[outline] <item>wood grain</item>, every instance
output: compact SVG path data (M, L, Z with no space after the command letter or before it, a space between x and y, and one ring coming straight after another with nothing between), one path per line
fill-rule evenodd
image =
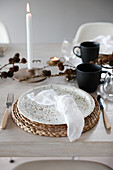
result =
M1 129L5 129L7 125L8 118L8 114L9 108L6 108L6 112L5 110L1 123Z
M107 114L105 110L103 108L102 113L103 111L103 116L106 129L110 130L111 128L111 124Z

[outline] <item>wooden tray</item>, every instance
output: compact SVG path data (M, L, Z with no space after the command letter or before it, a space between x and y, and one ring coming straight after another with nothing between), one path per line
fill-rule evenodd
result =
M17 105L18 100L13 104L12 111L12 118L13 120L17 125L18 126L25 131L27 131L27 132L42 136L60 137L68 136L67 135L67 125L65 124L57 125L53 125L43 124L36 122L32 121L25 117L21 114L20 114L18 110ZM98 102L95 98L96 97L93 97L95 102L95 107L93 111L90 115L85 118L85 123L84 127L83 132L85 132L89 130L95 126L99 118L100 112L100 108Z

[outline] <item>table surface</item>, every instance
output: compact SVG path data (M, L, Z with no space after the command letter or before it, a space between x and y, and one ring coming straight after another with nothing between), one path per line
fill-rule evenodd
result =
M35 135L26 132L21 129L13 122L11 118L11 114L9 114L8 124L6 130L0 130L0 156L4 157L9 156L25 156L54 157L52 156L59 157L70 157L74 156L81 157L79 156L86 157L84 156L90 157L88 156L101 157L109 157L113 156L113 127L112 127L110 131L107 131L104 126L102 113L101 112L99 120L95 127L88 131L82 134L78 140L74 142L70 142L68 138L66 137L54 138L56 137L47 137ZM48 78L42 82L36 83L31 83L19 82L10 78L4 79L0 79L0 121L3 115L6 108L6 98L8 93L10 92L14 93L15 100L17 100L22 93L34 87L49 84L56 84L56 83L69 85L69 86L73 85L73 86L77 87L76 80L68 82L65 81L65 77L56 77L52 78ZM34 55L34 59L41 59L41 63L37 63L37 67L41 67L42 65L46 65L46 63L50 57L55 56L61 57L61 44L51 44L34 44L33 47ZM12 44L8 45L8 49L5 53L4 57L0 57L0 65L4 65L10 57L13 57L15 53L19 52L21 56L26 58L26 44ZM113 105L112 107L113 102L105 100L104 103L105 108L111 122L111 126L113 126ZM21 64L21 67L26 67L26 65ZM96 92L92 94L96 97ZM53 70L53 72L58 70Z

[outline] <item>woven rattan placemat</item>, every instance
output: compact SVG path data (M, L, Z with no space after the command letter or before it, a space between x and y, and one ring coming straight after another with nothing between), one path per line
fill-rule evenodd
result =
M34 122L28 119L21 114L20 114L18 110L17 105L18 100L13 104L12 111L12 116L13 120L17 125L18 126L23 129L23 130L37 135L44 136L58 137L62 137L67 136L67 126L66 124L58 125L53 125L43 124L36 122ZM97 122L99 118L100 112L100 108L98 103L96 99L94 98L96 97L93 97L95 101L95 107L93 111L89 116L85 118L85 123L83 131L84 132L89 130L93 127L94 127Z

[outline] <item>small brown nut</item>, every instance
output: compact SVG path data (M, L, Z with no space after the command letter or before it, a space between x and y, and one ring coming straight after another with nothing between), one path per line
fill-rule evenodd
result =
M59 67L59 70L62 71L64 70L64 66L63 65Z
M63 66L63 62L58 62L57 66L60 67L62 67Z

